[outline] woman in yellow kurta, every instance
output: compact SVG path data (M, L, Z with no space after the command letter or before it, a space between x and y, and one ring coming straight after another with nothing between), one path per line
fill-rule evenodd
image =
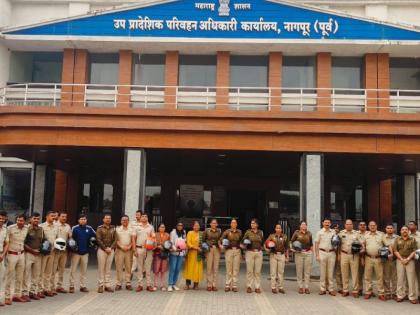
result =
M188 253L186 258L184 271L183 275L186 280L186 285L185 289L188 290L192 282L194 284L193 289L198 289L198 283L202 280L203 274L203 259L201 255L201 250L202 252L200 241L200 225L198 221L195 221L193 225L193 230L188 232L187 237L187 243Z

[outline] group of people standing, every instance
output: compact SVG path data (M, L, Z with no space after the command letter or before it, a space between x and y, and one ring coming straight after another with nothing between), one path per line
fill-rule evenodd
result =
M420 262L415 262L414 257L420 245L420 234L414 221L401 228L401 236L394 235L394 228L391 224L386 226L385 233L378 232L376 222L370 221L367 229L366 222L360 222L356 232L352 220L345 220L345 229L331 228L331 219L324 219L322 228L313 238L305 222L301 222L289 241L280 224L275 225L273 233L265 238L256 218L251 220L249 229L244 233L238 229L238 220L232 219L227 230L221 231L215 218L211 220L208 228L203 231L198 220L193 223L192 230L187 233L180 221L169 234L164 224L160 224L156 232L149 222L147 214L139 210L133 223L126 214L121 217L121 224L117 227L111 224L111 214L103 214L103 224L95 230L87 224L87 217L83 214L79 216L77 225L70 227L65 212L56 213L52 211L47 213L45 222L41 224L39 213L33 213L27 223L23 215L17 216L16 223L6 228L7 213L0 213L0 289L5 274L5 303L0 302L0 306L10 305L14 302L28 302L54 296L58 293L74 293L76 273L80 269L80 292L88 292L86 280L89 252L93 248L97 251L98 271L97 293L120 291L124 285L126 290L140 292L144 289L151 292L159 290L173 292L181 289L177 286L182 271L186 290L196 290L204 277L205 264L207 291L218 291L217 281L221 254L225 255L226 273L224 291L238 292L240 264L244 257L246 264L246 293L261 293L261 273L264 251L269 254L271 289L273 294L285 294L284 283L285 264L289 261L289 254L294 253L299 294L310 294L309 286L314 254L320 266L320 295L329 294L335 296L338 292L344 297L351 295L356 298L363 294L366 300L373 296L372 274L376 274L378 298L384 301L392 298L401 303L407 296L411 303L416 304L420 279ZM68 253L72 254L68 290L64 289L63 279ZM112 286L111 269L114 259L116 267L116 284ZM137 274L137 284L132 284L133 274ZM385 257L379 253L384 249L388 250ZM15 284L12 293L12 280Z

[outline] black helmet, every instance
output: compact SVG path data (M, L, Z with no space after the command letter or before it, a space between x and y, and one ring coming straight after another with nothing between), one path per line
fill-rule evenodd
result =
M389 247L384 246L382 247L378 250L378 254L381 258L386 259L388 259L389 254L390 256L390 252L388 248Z
M339 235L335 234L336 235L332 236L331 240L331 244L335 249L339 247L341 243L341 239L340 239Z
M207 244L209 243L203 242L201 246L202 250L205 252L209 251L210 249L209 245Z
M351 244L351 250L352 254L356 254L360 253L360 252L362 248L362 244L361 246L360 242L356 241Z
M43 255L49 255L51 252L52 247L51 243L47 240L44 240L41 244L40 249L40 253Z
M96 251L97 247L97 241L95 237L91 237L89 240L89 246L91 249L95 249Z
M416 250L415 254L415 258L416 260L420 260L420 249L419 249L417 250Z
M302 251L303 247L301 242L299 241L294 241L293 243L292 241L292 246L295 251Z
M78 250L78 247L76 241L73 239L69 239L67 243L67 245L70 250L70 251L75 252L79 251Z

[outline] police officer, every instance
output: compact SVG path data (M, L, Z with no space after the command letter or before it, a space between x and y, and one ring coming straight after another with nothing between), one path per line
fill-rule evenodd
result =
M398 236L394 232L394 227L391 223L386 226L385 230L385 234L383 238L384 245L389 248L390 252L388 259L383 262L384 272L383 278L384 280L384 285L385 297L388 301L388 299L396 299L397 283L397 273L395 257L392 252L394 243Z
M419 248L420 250L420 231L418 231L417 223L414 221L410 221L408 225L409 231L409 235L415 239L417 244L417 248ZM417 279L417 292L420 297L420 260L417 260L415 263L415 267Z
M25 215L18 215L16 219L16 223L8 227L9 243L7 255L7 265L5 291L5 305L11 305L13 300L15 302L27 302L27 300L22 297L22 284L25 265L24 248L24 242L29 229L25 224ZM15 284L13 298L12 299L11 284L15 277Z
M98 263L98 293L109 292L114 292L111 286L110 278L111 268L114 257L114 252L116 245L116 235L115 226L111 225L112 220L111 215L107 213L103 215L103 225L98 226L96 233L96 238L98 245L97 255Z
M401 236L396 239L393 246L393 252L397 258L397 280L398 284L397 295L397 302L402 302L406 295L405 289L405 285L407 282L409 291L408 298L412 304L418 304L416 289L415 267L413 259L417 248L416 240L409 236L409 231L407 226L403 226L401 229Z
M316 234L315 241L315 248L316 258L320 265L320 295L325 295L328 289L330 295L335 296L336 294L333 283L333 277L336 258L336 254L331 242L332 238L335 234L334 230L330 229L331 221L328 217L323 220L323 228Z
M284 274L285 264L289 261L288 250L288 240L287 235L284 234L281 224L276 224L275 228L275 232L269 235L266 241L265 246L266 251L270 253L270 274L272 293L280 293L285 294L283 285L284 279ZM274 246L272 247L267 247L271 241Z
M225 285L225 292L229 292L231 290L234 292L238 292L238 277L240 269L241 251L240 247L240 243L242 238L242 231L237 228L238 223L236 219L232 219L230 224L230 228L224 231L219 241L219 245L222 250L223 248L223 240L226 239L229 244L225 249L226 278Z
M71 262L71 269L69 279L70 284L69 289L69 293L75 293L75 274L77 269L80 263L80 291L85 293L89 292L86 286L86 276L88 263L89 251L89 246L90 238L96 237L95 232L91 226L87 225L87 216L84 214L79 214L78 224L72 228L72 239L76 242L77 246L77 252L72 253Z
M115 262L117 274L117 279L116 286L115 290L119 291L122 287L123 277L124 271L125 269L125 279L126 289L130 291L132 290L131 280L130 273L132 267L133 259L133 252L132 243L133 229L129 225L129 218L126 214L121 217L121 226L116 228L116 239Z
M4 262L6 255L9 240L7 226L6 228L7 220L7 214L5 211L1 211L0 214L0 296L3 296L3 289L4 271L5 269ZM0 300L0 306L4 306L4 304L2 300Z
M339 250L337 247L336 252L336 261L334 271L335 280L338 294L342 294L343 292L343 282L342 277L341 264L337 261L338 257L337 258ZM335 234L338 235L340 232L340 228L339 224L335 224L334 227Z
M209 247L209 250L206 254L207 287L207 291L217 291L217 282L219 266L220 258L220 248L218 247L218 243L221 236L221 231L218 227L218 223L216 219L212 219L210 223L210 228L207 228L204 232L203 238L203 242L207 243Z
M37 300L41 299L46 297L40 289L42 258L40 252L40 248L44 238L44 233L42 227L39 226L40 218L40 213L34 212L30 219L30 224L28 227L28 232L26 237L24 246L25 250L25 276L23 288L23 297L28 300L32 299Z
M375 273L377 281L378 294L378 298L383 301L385 301L384 289L383 282L383 265L381 259L378 252L381 247L385 246L383 239L383 233L377 230L377 225L375 221L369 221L369 232L367 232L364 238L365 254L364 266L365 268L364 276L366 284L364 299L369 299L372 297L373 293L372 274Z
M261 293L261 271L263 260L263 251L262 253L264 239L262 231L258 229L258 220L254 218L251 221L251 228L246 231L242 240L241 244L242 248L246 249L245 257L247 270L247 293L252 293L252 288L254 285L256 293ZM249 240L251 243L247 246L245 240Z
M342 296L344 297L349 296L349 289L350 275L351 273L352 285L352 295L355 299L359 297L359 278L358 274L359 270L359 253L352 253L352 244L356 242L362 243L360 239L360 235L353 228L353 224L352 220L348 219L345 222L345 229L339 232L339 236L341 240L341 244L339 249L337 258L341 267L342 278L343 286L343 291Z
M363 295L364 283L364 259L365 253L366 252L362 251L359 256L360 256L359 270L358 275L359 273L359 282L358 280L359 286L359 295ZM365 239L364 239L367 233L367 225L365 221L360 221L358 227L358 232L360 241L364 244Z
M141 210L137 210L135 214L135 220L131 221L130 224L131 229L134 231L141 225L141 220L142 212ZM135 255L136 250L135 246L133 249L133 260L131 272L131 278L132 278L137 268L137 259Z
M51 250L50 254L46 255L42 255L41 266L41 278L42 276L41 285L41 289L45 296L51 297L57 294L55 291L55 285L54 280L52 276L54 263L55 254L54 243L57 237L58 233L58 229L54 221L56 216L54 211L49 211L46 217L46 221L39 225L42 227L44 234L44 238L50 242L51 246Z
M53 288L56 287L56 292L61 293L68 293L63 287L63 280L65 268L67 260L68 254L66 250L62 251L56 251L55 253L53 269L52 277L53 283ZM57 238L61 238L67 242L71 237L71 228L67 221L67 213L64 211L60 211L58 217L56 224L58 232L57 233ZM58 280L55 284L56 277L58 273Z

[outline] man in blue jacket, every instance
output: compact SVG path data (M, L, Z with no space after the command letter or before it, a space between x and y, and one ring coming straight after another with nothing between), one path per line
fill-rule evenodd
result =
M90 238L96 236L95 232L91 226L87 225L87 216L84 214L80 214L78 221L79 224L73 227L71 234L71 238L74 239L77 245L77 252L72 253L71 262L71 270L69 279L70 285L69 289L69 293L74 293L75 290L74 285L74 280L76 271L80 262L80 292L89 292L86 286L86 278L88 262L89 252L89 248Z

